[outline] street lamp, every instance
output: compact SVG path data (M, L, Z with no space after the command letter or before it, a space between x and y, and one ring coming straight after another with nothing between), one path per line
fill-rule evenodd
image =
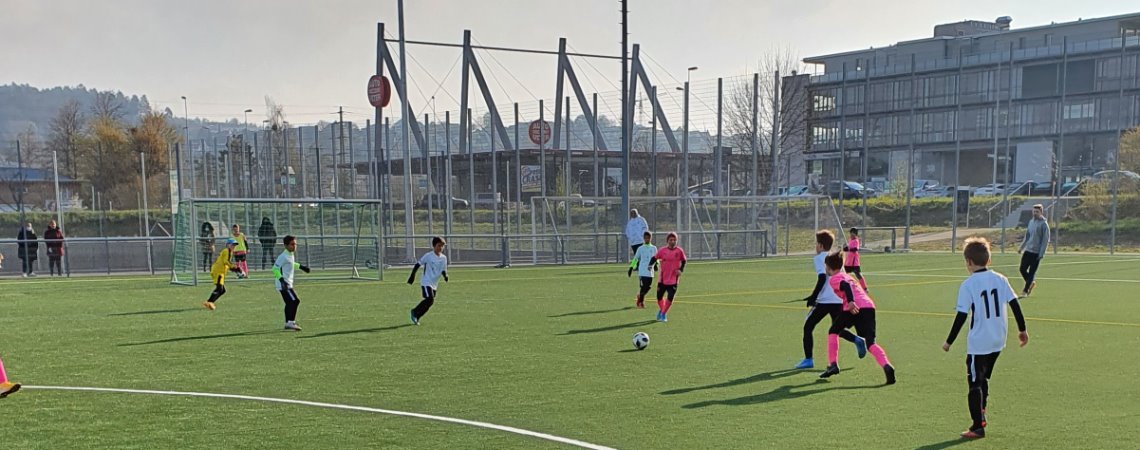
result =
M191 144L189 138L188 107L188 100L186 96L180 96L184 104L184 140L186 148L188 161L190 166L191 178L191 196L192 198L195 191L196 182ZM179 174L179 179L181 179L181 174Z
M683 125L684 133L682 139L683 163L683 172L682 179L684 192L682 195L688 195L689 171L689 150L688 146L689 130L689 111L691 72L698 70L698 66L692 66L687 69L686 76L686 81L683 88L677 89L684 92L683 113Z

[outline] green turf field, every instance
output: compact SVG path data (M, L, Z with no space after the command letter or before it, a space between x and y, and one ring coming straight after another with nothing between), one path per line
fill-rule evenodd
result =
M899 384L882 388L883 374L872 358L856 359L851 344L842 343L839 376L817 382L825 358L826 321L816 330L816 370L790 371L801 356L802 301L815 283L808 257L690 264L668 323L654 323L654 311L632 309L637 283L618 265L495 269L453 267L434 308L419 327L408 325L408 311L418 300L418 288L404 284L405 270L387 271L388 283L296 280L303 333L282 332L281 301L262 271L246 282L233 282L214 313L199 306L212 287L173 287L162 278L17 279L0 283L0 353L12 378L31 387L0 401L0 448L426 448L573 448L565 445L503 431L380 413L234 399L36 389L40 386L99 387L232 394L321 402L444 416L513 427L620 449L946 448L960 444L956 435L970 423L966 408L965 331L949 354L940 349L949 329L958 285L966 275L960 256L945 254L865 255L863 266L879 309L879 339L898 370ZM1140 303L1136 299L1140 258L1132 256L1048 256L1041 269L1037 293L1023 302L1031 338L1027 348L1006 347L991 382L989 438L960 448L1138 448L1139 434ZM1015 253L996 257L997 267L1017 283ZM630 340L636 331L647 331L653 340L647 350L633 352Z

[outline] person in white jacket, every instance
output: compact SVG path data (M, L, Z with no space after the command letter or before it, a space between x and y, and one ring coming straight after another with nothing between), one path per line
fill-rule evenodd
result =
M625 228L625 234L631 247L631 252L635 254L639 247L643 245L643 237L645 232L650 230L648 224L644 217L640 216L637 209L630 209L630 218Z

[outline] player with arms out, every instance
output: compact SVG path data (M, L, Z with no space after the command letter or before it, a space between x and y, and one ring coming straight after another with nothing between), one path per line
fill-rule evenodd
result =
M989 269L990 259L990 245L986 238L966 239L964 250L965 263L970 275L960 286L956 308L957 313L949 335L942 348L948 352L969 316L970 324L967 339L968 406L972 421L970 428L961 433L961 437L972 439L985 437L987 399L989 390L988 381L992 376L995 363L1006 343L1009 315L1006 310L1007 303L1012 312L1018 326L1020 346L1024 347L1029 339L1023 314L1016 293L1005 276Z
M843 312L837 313L838 319L833 322L829 331L827 344L829 363L828 367L819 377L826 378L840 373L838 365L839 334L847 328L854 326L859 338L863 339L869 351L884 371L887 385L896 384L895 371L888 358L884 349L876 343L876 327L875 304L869 296L854 280L852 276L843 270L844 256L838 253L832 253L825 258L826 270L830 287L843 301Z
M296 324L296 317L300 302L299 298L293 288L295 270L299 269L306 273L310 273L311 269L304 265L297 263L295 259L295 253L297 246L296 238L290 234L283 238L284 250L277 259L272 270L276 279L276 286L285 304L284 309L285 321L284 330L301 331L301 327Z
M226 293L225 282L225 277L227 272L234 272L240 276L240 270L231 263L233 252L238 243L232 238L227 240L226 246L219 254L217 258L211 267L211 278L215 283L215 287L207 301L203 303L204 307L212 311L216 309L216 301Z
M414 284L416 274L420 267L424 267L424 272L421 278L421 289L422 299L420 303L409 312L412 324L419 325L421 319L434 304L438 286L438 281L442 277L445 282L449 281L447 270L447 257L443 253L446 243L444 239L437 236L432 239L433 250L423 255L414 267L407 281L409 285Z
M651 243L652 235L650 231L643 232L643 239L644 243L635 252L634 257L627 272L627 277L631 276L635 268L638 270L640 283L639 292L636 298L636 307L640 309L644 309L644 298L651 288L654 276L653 272L657 269L657 263L656 256L659 249ZM660 321L661 317L659 312L658 318Z
M680 277L684 270L687 262L687 258L683 249L677 245L678 235L674 232L669 232L666 239L667 246L658 250L655 258L659 264L661 273L656 294L659 311L657 320L661 322L667 322L667 315L675 298Z
M854 275L864 292L869 291L865 280L861 274L860 248L861 244L858 227L849 229L850 238L847 244L843 249L845 257L844 262L844 268L847 273Z
M817 275L817 281L812 293L804 299L809 309L809 313L806 318L803 327L803 343L804 359L794 366L795 369L809 369L814 367L813 352L814 342L812 334L816 326L826 317L831 316L833 325L837 319L836 314L842 311L842 301L835 293L833 289L824 289L827 283L827 277L825 260L834 244L835 236L830 230L818 230L815 236L816 242L816 254L813 258L814 269ZM842 329L838 336L855 344L860 358L864 357L866 352L866 342L846 329Z

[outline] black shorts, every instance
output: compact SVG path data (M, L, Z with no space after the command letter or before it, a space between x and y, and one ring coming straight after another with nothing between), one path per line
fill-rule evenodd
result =
M647 277L641 276L643 277L639 277L640 285L641 290L646 292L651 289L652 285L653 277Z
M981 384L988 380L992 375L996 361L1000 355L1000 351L994 353L979 355L968 354L966 359L968 382L971 387Z
M805 320L805 331L810 332L824 317L831 316L833 321L837 320L837 313L842 313L842 304L817 304L811 308Z
M854 327L858 336L866 340L867 345L871 345L875 343L876 333L876 324L875 311L872 307L871 309L861 309L859 314L852 314L846 311L840 311L837 316L836 323L832 328L836 331L852 327Z
M631 249L632 253L636 254L637 250L644 244L640 243L636 244L631 245Z
M247 254L235 254L234 257L235 261L240 262L245 262L247 258Z
M672 285L666 285L659 282L657 289L657 295L658 299L662 299L666 293L669 301L673 301L675 297L677 291L678 285L674 284Z
M844 266L845 271L848 273L855 273L860 272L861 267L859 266Z
M421 286L422 299L430 299L434 300L437 292L437 290L429 286Z

